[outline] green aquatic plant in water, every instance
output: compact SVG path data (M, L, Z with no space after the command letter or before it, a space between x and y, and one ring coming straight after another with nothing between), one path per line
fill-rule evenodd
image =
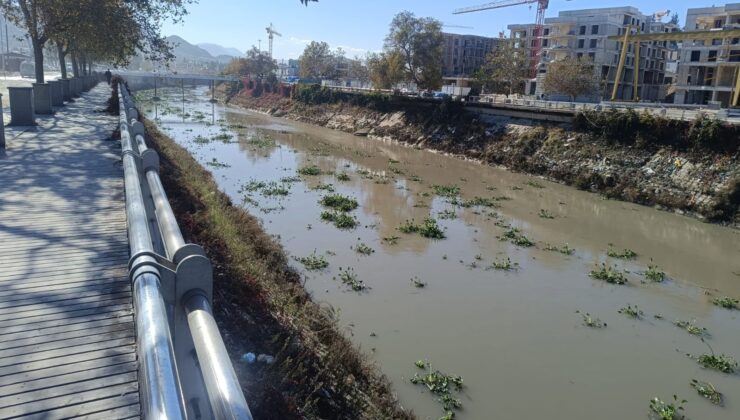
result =
M435 194L439 196L444 197L452 198L458 196L460 193L460 188L456 185L453 184L449 185L432 185Z
M361 291L367 289L365 283L358 279L357 275L352 268L349 267L345 269L339 268L340 273L339 276L339 280L344 284L348 286L354 291Z
M295 259L302 263L307 270L315 271L313 270L322 270L328 267L329 263L323 255L317 255L315 250L311 255L304 257L299 257Z
M441 219L447 220L452 219L456 219L457 217L457 213L453 210L446 209L437 214L437 216Z
M730 356L723 354L717 355L713 354L703 354L695 358L696 360L703 368L711 369L730 374L734 373L739 364Z
M362 243L360 243L354 247L355 252L365 255L369 255L374 254L375 250L366 244L361 242Z
M644 312L637 307L636 304L633 308L631 305L626 306L628 307L624 307L618 310L618 313L622 314L630 318L636 319L640 319L644 316Z
M509 228L499 239L503 241L508 241L518 246L523 247L529 247L534 246L534 242L522 234L520 230L516 228Z
M210 161L206 162L206 165L211 167L218 168L227 168L231 166L231 165L225 163L219 162L215 157Z
M624 275L614 267L607 266L606 264L602 263L601 268L597 270L592 270L589 274L589 276L595 279L606 281L606 283L623 285L627 283L628 281Z
M673 394L673 402L667 403L657 397L651 398L649 406L650 410L661 420L679 420L685 418L680 412L684 411L683 405L688 401L684 400L679 401L677 396Z
M431 218L426 218L422 224L416 224L412 219L411 221L407 220L397 229L403 233L409 234L412 233L418 233L424 237L436 239L443 239L446 237L443 230L437 224L436 220Z
M558 252L565 255L570 255L574 254L575 250L569 246L570 245L566 243L566 244L560 247L554 245L548 244L545 246L544 250Z
M314 165L310 165L312 166L303 167L298 169L298 174L306 176L315 176L322 175L323 173L320 168Z
M321 190L330 192L334 192L334 188L332 184L320 183L311 189L314 190Z
M637 253L630 249L625 249L620 252L611 248L607 251L607 255L610 257L622 259L626 259L630 260L635 258L639 255Z
M321 213L321 219L328 222L332 222L337 228L342 229L350 229L354 228L360 224L354 217L342 212L332 211L325 211Z
M697 336L707 336L709 331L705 328L696 326L694 321L688 321L676 320L672 323L678 327L686 330L689 334Z
M344 173L339 173L335 176L337 180L342 182L346 182L351 180L351 178L348 174Z
M411 283L417 288L423 288L428 284L422 281L417 277L416 276L412 278L411 279Z
M462 408L462 402L452 394L455 392L460 392L463 388L463 379L459 376L445 374L438 370L432 369L432 364L427 361L418 360L414 365L420 369L426 369L426 373L422 374L417 373L409 380L412 384L424 386L432 393L438 396L437 401L441 403L442 408L445 412L445 418L450 419L454 418L454 411Z
M608 325L604 322L603 322L598 318L593 317L590 313L581 313L579 309L575 311L582 316L583 322L584 325L591 328L604 328Z
M653 282L663 282L666 276L664 272L660 270L657 266L653 265L649 265L647 270L643 274L645 278Z
M723 394L717 390L711 383L697 380L698 379L691 379L690 386L696 390L698 394L708 400L712 403L719 406L723 406Z
M497 260L492 263L487 269L489 270L493 269L494 270L501 270L508 271L517 269L520 265L517 263L512 263L511 259L507 257L505 260Z
M727 309L740 309L739 304L740 306L740 300L725 296L720 298L713 298L712 303L717 306Z
M280 196L284 197L289 195L290 193L289 189L282 185L275 182L270 182L267 186L263 187L261 193L263 196L268 197Z
M540 209L538 214L540 218L551 219L555 219L556 216L547 210L545 209Z
M358 206L358 202L354 199L350 197L345 196L338 194L325 195L320 201L320 204L326 207L329 207L339 211L347 212L356 209Z

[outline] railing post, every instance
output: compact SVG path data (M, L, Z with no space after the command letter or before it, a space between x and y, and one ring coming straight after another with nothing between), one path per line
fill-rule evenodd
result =
M2 99L3 95L1 93L0 96L0 149L5 149L6 145L5 134L4 116L4 112L3 108Z

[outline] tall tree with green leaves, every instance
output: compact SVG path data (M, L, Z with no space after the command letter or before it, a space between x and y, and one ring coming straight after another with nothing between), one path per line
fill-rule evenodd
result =
M388 53L397 53L403 57L404 69L407 80L415 82L420 89L438 89L442 83L441 67L444 38L442 34L442 22L432 18L417 18L412 12L404 11L395 16L390 25L390 30L385 40L384 50Z
M404 80L404 56L399 52L386 52L370 54L367 60L369 72L369 77L373 85L377 89L391 89L400 82Z
M519 49L515 48L513 42L507 39L500 39L497 45L486 57L484 64L475 72L474 77L484 90L489 92L510 94L523 92L528 69L529 61L528 57Z
M550 62L547 66L543 84L544 90L547 94L563 94L569 96L572 101L579 96L590 96L596 94L598 90L599 80L596 75L593 62L582 58L568 57L558 61Z
M302 78L319 79L329 79L334 78L336 67L335 55L332 52L328 43L324 42L311 41L305 48L299 59L299 73Z

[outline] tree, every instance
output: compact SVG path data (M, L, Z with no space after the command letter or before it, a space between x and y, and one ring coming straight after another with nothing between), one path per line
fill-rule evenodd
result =
M678 25L679 23L679 15L677 12L672 15L670 20L669 23L671 24Z
M93 56L117 62L126 61L137 49L153 60L161 59L166 60L172 58L171 47L160 33L162 24L168 19L178 23L186 13L186 6L194 0L82 0L78 1L58 0L0 0L0 9L13 21L26 29L34 51L36 82L44 83L44 62L43 49L48 42L53 40L57 45L61 66L67 53L73 52L72 60L77 72L81 63L83 68L88 67Z
M369 77L373 85L377 89L391 89L404 79L404 56L399 52L383 52L379 53L370 54L367 59L369 73Z
M247 76L253 76L262 79L273 73L277 68L276 62L265 52L260 50L256 47L252 45L252 49L248 50L245 58L234 58L229 62L223 72L224 74L238 76L242 77Z
M524 83L527 73L529 62L528 57L515 47L512 41L505 39L501 39L496 46L486 57L484 64L476 72L474 76L477 82L486 90L498 93L505 93L510 95L516 92L523 92Z
M442 23L434 18L417 18L412 12L404 11L395 16L390 25L390 31L385 40L384 49L386 53L397 53L403 57L404 71L407 79L416 83L420 89L435 89L441 86L442 80L441 67L444 38L441 31Z
M335 56L331 51L328 43L322 42L311 41L305 48L299 59L299 73L302 78L320 79L325 78L333 78L336 73L336 63Z
M367 63L360 58L356 56L351 61L350 59L348 64L347 75L349 78L364 81L370 80L370 72Z
M594 95L598 90L598 82L592 61L570 57L561 60L552 62L547 65L547 70L544 80L544 89L547 94L564 94L569 96L572 101L578 96L585 96Z

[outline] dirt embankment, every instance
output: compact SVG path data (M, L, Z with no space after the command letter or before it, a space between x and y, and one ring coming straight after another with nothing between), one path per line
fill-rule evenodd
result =
M600 193L608 197L685 213L703 219L738 226L740 222L740 171L737 133L736 129L722 131L722 148L710 140L707 146L689 147L694 138L702 139L703 132L684 123L660 122L654 131L665 138L676 137L672 133L691 133L692 138L658 141L653 133L625 130L622 140L618 124L608 137L588 130L577 130L571 125L542 123L520 119L482 115L463 110L454 104L420 105L409 103L399 106L353 105L345 101L309 105L302 101L288 99L277 94L264 94L259 98L243 92L230 98L229 103L276 116L305 122L360 135L397 141L413 146L451 153L519 171L542 176L582 189ZM711 133L716 127L701 127Z
M303 287L299 274L289 267L287 257L279 243L265 232L257 219L238 206L233 206L228 197L220 191L212 176L187 151L157 129L153 123L145 121L148 144L160 154L161 176L175 214L187 240L203 245L214 267L214 309L216 318L253 414L258 419L411 419L414 415L401 410L387 380L377 369L341 332L331 309L315 303ZM238 359L247 351L275 355L275 362L272 366L259 363L248 365Z

